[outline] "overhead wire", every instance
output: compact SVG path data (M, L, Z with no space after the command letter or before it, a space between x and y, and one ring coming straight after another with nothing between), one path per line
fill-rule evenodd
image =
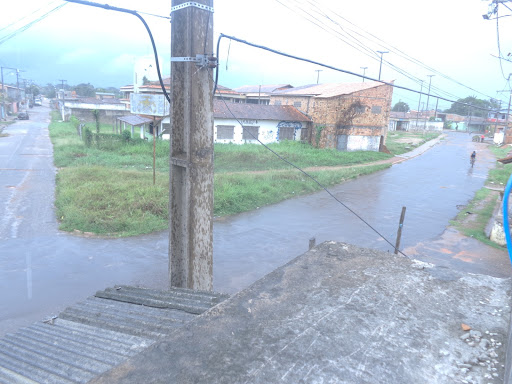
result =
M41 21L47 17L52 13L60 9L66 5L66 3L63 3L44 14L38 18L9 34L1 38L0 39L0 45L4 43L19 34L25 31L37 23Z
M324 15L325 18L335 24L340 28L344 27L341 24L328 15L322 8L326 8L333 14L363 32L361 33L354 29L346 28L343 30L348 30L373 44L377 44L385 47L385 49L395 52L401 57L434 73L440 76L472 91L490 98L491 97L448 76L416 59L399 49L360 27L355 24L346 18L340 15L327 7L320 8L318 5L310 0L307 0L307 3L316 8L318 14ZM386 60L382 60L384 64L391 67L399 73L409 78L417 83L419 79L415 76L407 72ZM459 98L459 97L441 89L434 85L432 85L432 93L438 92L454 97ZM294 0L294 4L305 14L311 13L311 7L308 11L303 8L303 3ZM289 7L283 3L284 0L276 0L277 2L296 13L295 9ZM360 40L354 37L347 32L351 38L361 42ZM372 59L375 59L375 55L372 55ZM375 50L370 50L375 54Z
M0 32L16 24L30 16L40 11L45 7L54 3L61 0L53 0L48 3L43 7L39 8L15 21L9 24L4 27L0 28Z

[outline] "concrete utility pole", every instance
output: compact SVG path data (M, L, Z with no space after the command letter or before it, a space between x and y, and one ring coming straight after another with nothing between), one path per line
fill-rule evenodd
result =
M378 79L381 80L381 73L383 57L383 54L388 53L390 52L386 51L376 51L381 54L380 60L379 75Z
M436 76L434 75L428 75L426 76L430 78L429 81L428 95L427 98L426 110L429 111L429 101L431 85L431 81L433 76Z
M211 0L197 0L191 3L184 0L172 0L171 47L171 126L170 159L170 200L169 204L170 222L169 245L169 277L171 286L203 290L212 290L213 286L213 94L213 80L206 66L193 61L196 57L211 54L213 50L213 9Z
M321 71L324 71L322 70L315 70L317 73L317 84L319 84L319 76Z
M423 85L423 80L421 80L421 85L419 97L418 108L416 122L416 129L418 126L418 119L419 113L421 102L422 89Z
M366 69L369 67L361 67L359 68L363 69L363 83L365 80L365 75Z

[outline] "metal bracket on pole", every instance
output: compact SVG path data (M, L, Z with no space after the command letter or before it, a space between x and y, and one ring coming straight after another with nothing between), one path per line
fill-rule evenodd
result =
M196 57L171 57L170 61L173 62L194 62L198 67L203 68L215 68L217 65L217 61L216 57L206 55L202 54L197 54Z
M189 7L194 7L211 12L212 14L214 11L213 7L208 6L195 2L186 2L171 8L171 17L173 12Z

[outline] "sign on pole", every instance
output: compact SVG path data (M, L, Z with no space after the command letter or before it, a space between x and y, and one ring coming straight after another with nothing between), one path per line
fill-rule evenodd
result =
M169 107L169 103L166 99L164 95L147 94L143 94L131 93L130 96L130 112L133 114L139 114L153 116L168 116L170 108Z

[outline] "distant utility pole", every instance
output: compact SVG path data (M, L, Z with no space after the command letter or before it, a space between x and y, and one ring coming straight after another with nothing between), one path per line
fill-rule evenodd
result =
M429 81L428 95L427 98L426 110L429 111L429 101L431 85L431 81L433 76L436 76L434 75L428 75L426 76L430 78Z
M170 192L169 212L170 216L169 231L169 274L170 286L212 291L213 285L213 94L213 81L208 69L208 55L213 52L213 8L210 0L197 0L193 3L182 0L172 0L171 49L171 93Z
M365 75L366 69L369 67L361 67L359 68L363 69L363 83L365 80Z
M422 91L423 81L422 79L421 81L421 85L419 97L418 108L416 122L416 129L418 126L418 117L420 108Z
M315 70L317 73L317 84L319 84L319 76L321 71L324 71L322 70Z
M64 90L64 82L68 82L66 81L68 80L60 79L57 81L61 81L61 89Z
M383 54L388 53L390 52L386 51L377 51L381 56L380 60L379 75L378 79L381 80L381 71L383 58Z

